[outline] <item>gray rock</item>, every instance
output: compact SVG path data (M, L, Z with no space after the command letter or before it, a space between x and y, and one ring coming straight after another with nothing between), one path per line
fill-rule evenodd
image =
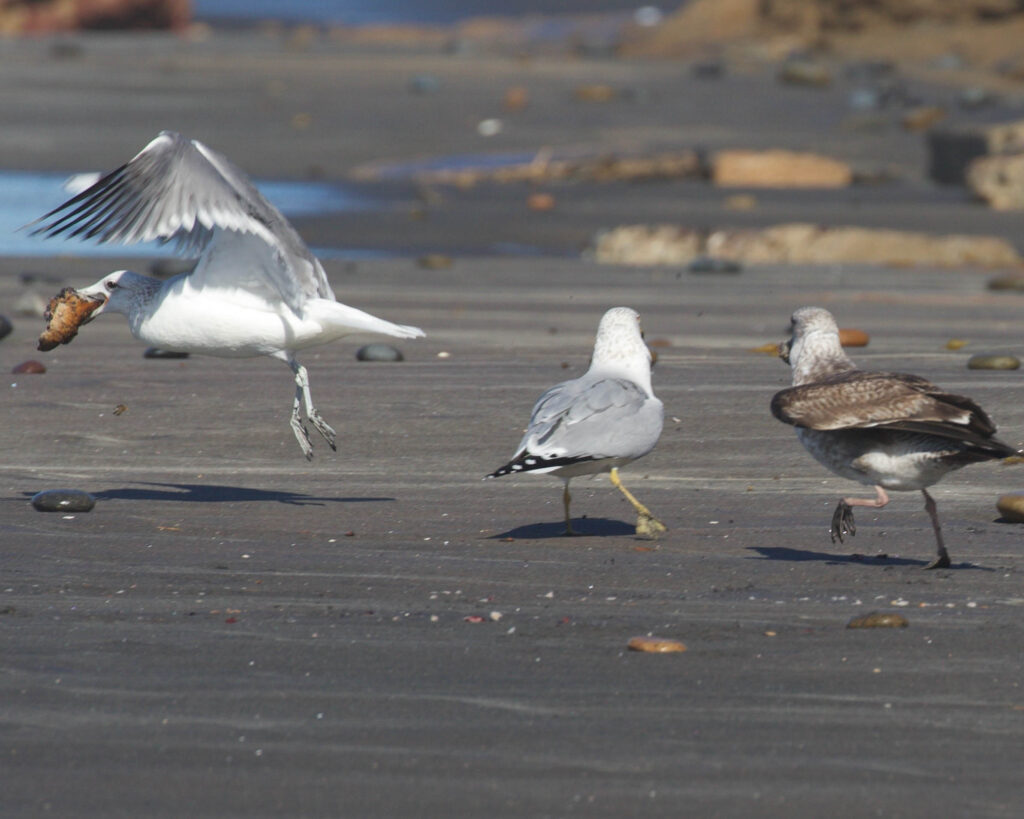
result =
M11 333L13 329L13 326L9 319L2 315L0 315L0 339L2 339Z
M404 357L401 351L390 345L382 343L371 343L358 349L356 356L357 360L361 361L378 362L392 362L403 361Z
M20 316L38 318L43 318L47 307L47 299L36 292L31 290L25 290L16 300L13 307L14 313Z
M52 489L40 491L31 498L32 505L36 510L44 512L88 512L95 506L95 498L90 494L81 490L71 489Z

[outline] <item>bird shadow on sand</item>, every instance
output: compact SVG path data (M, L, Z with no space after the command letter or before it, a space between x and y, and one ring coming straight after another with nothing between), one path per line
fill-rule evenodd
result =
M140 486L111 489L93 493L98 500L168 501L173 502L222 503L249 502L273 502L291 505L324 505L331 503L394 502L393 497L317 497L298 492L291 492L279 490L266 490L225 485L178 483L154 483L144 482Z
M490 540L502 540L511 539L520 540L561 538L570 541L577 537L636 536L636 526L614 519L588 517L572 520L575 535L571 536L566 535L564 521L527 524L490 536Z
M914 566L925 568L931 561L893 556L853 554L841 554L797 549L786 547L747 547L751 551L757 552L761 558L751 557L747 559L762 559L799 562L818 561L833 564L854 564L874 566ZM969 569L987 571L993 570L966 562L952 564L949 569Z

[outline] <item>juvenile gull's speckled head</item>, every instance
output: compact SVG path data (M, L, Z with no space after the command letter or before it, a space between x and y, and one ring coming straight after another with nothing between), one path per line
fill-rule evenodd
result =
M797 309L791 317L792 337L779 345L779 356L792 366L794 386L819 380L833 374L856 368L844 352L840 342L838 328L832 314L824 308L810 306Z

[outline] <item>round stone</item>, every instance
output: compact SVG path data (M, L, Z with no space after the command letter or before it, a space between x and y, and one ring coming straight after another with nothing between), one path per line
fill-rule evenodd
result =
M1017 370L1020 366L1020 362L1018 358L1012 355L993 355L979 354L972 356L968 361L966 366L970 369L1009 370Z
M151 359L184 359L189 357L189 353L185 352L164 350L156 347L148 347L144 353L144 358Z
M990 280L987 285L988 289L997 291L1002 290L1015 290L1019 291L1024 290L1024 276L1017 274L1010 274L996 277Z
M996 502L997 509L1001 514L1005 520L1020 523L1024 523L1024 494L1008 494L1000 497Z
M0 339L2 339L11 333L13 329L13 326L8 318L0 314Z
M356 357L358 361L382 362L390 362L403 361L404 357L401 351L390 345L382 343L372 343L362 347L357 350Z
M38 492L31 499L32 506L39 511L46 512L88 512L95 506L95 498L90 494L81 490L69 489L52 489Z
M901 615L896 613L876 612L872 612L868 614L852 618L847 624L847 628L902 628L909 626L909 621Z
M12 373L17 374L42 374L46 372L46 367L41 362L34 360L27 360L17 365L12 369Z
M638 636L630 639L627 644L627 648L632 651L651 653L676 653L686 651L686 646L680 641L668 638L653 637L647 636Z

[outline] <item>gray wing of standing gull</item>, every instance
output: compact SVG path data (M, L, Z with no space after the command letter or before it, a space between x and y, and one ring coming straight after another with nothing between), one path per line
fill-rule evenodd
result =
M542 395L534 407L528 429L517 450L550 459L596 459L608 457L638 457L651 449L660 435L662 424L662 406L659 400L650 396L638 385L628 379L599 376L585 377L557 385Z
M177 242L181 251L204 252L194 276L197 286L268 287L297 313L307 298L335 299L321 266L283 215L254 187L245 174L220 154L200 143L165 130L128 163L101 178L92 186L32 223L32 234L73 237L126 244L156 240ZM218 243L230 245L231 253L217 254ZM242 249L249 265L233 263Z

